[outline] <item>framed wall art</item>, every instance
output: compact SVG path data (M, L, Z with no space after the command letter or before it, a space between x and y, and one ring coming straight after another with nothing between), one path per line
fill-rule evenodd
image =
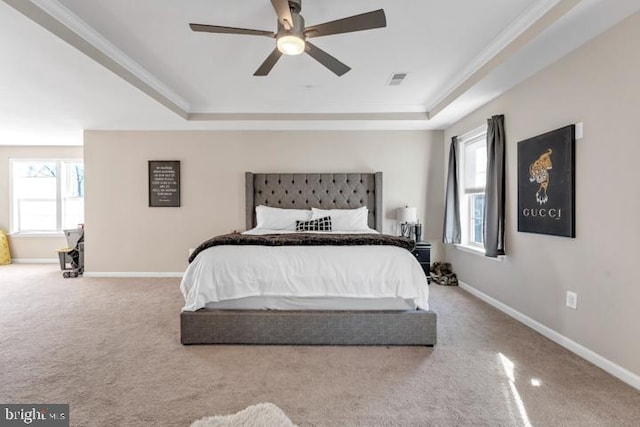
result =
M518 231L570 237L575 237L575 125L570 125L553 131L518 142Z
M180 207L180 161L149 161L148 164L149 207Z

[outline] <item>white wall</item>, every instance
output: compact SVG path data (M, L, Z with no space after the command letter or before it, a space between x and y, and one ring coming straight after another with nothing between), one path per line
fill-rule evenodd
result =
M10 217L9 158L83 158L83 153L82 147L59 146L0 146L0 201L0 229L8 230L10 225ZM57 259L57 249L68 245L63 235L53 237L36 237L10 236L9 240L12 259Z
M502 263L447 247L446 255L460 279L492 297L640 376L640 341L638 331L640 320L640 286L637 281L640 232L638 216L640 209L640 192L638 185L640 146L638 139L638 115L640 111L640 45L640 14L636 14L614 28L457 123L445 132L445 141L477 127L493 114L505 114L507 145L507 194L506 257ZM517 232L517 142L569 124L584 122L584 138L576 142L576 239ZM564 307L567 289L578 293L578 309L574 310ZM445 154L450 143L445 142Z
M188 249L215 235L245 229L244 172L383 172L384 191L385 232L393 233L395 209L406 204L418 207L420 218L425 222L424 237L438 240L441 232L443 171L442 132L415 131L385 132L340 132L336 131L294 132L220 132L212 131L138 132L86 131L85 136L85 234L85 264L87 272L179 272L185 270ZM181 208L148 208L147 160L181 160Z

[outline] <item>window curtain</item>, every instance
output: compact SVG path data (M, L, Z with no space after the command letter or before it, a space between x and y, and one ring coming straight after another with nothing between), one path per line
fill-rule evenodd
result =
M459 207L458 181L457 176L458 176L457 155L458 140L457 136L452 138L449 155L449 160L445 202L445 209L443 233L443 243L448 244L456 244L461 242L460 210Z
M487 166L485 196L484 227L484 234L485 256L494 258L505 254L504 241L505 209L505 144L504 115L496 115L487 120Z

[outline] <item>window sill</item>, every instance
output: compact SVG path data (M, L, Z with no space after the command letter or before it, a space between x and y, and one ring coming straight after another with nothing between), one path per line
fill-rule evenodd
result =
M14 232L12 233L8 233L8 236L15 238L64 238L64 233L58 232Z
M500 255L496 258L490 257L486 257L484 249L479 248L460 244L455 244L456 249L461 250L459 251L470 253L475 255L480 256L486 259L498 262L502 262L506 255Z

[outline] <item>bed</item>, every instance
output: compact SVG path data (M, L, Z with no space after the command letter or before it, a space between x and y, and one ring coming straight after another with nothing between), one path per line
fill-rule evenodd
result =
M287 344L310 345L423 345L432 346L436 344L436 314L428 309L426 279L418 263L404 245L400 238L375 234L382 231L382 173L273 174L256 174L247 172L245 177L246 191L246 226L249 231L241 235L218 236L198 247L183 278L181 288L185 297L185 306L180 315L182 344ZM256 209L309 209L366 211L365 223L372 230L352 233L339 232L332 244L323 241L332 238L329 233L298 233L283 231L277 236L257 228ZM274 268L275 274L265 270L275 263L275 253L286 254L281 258L294 259L301 264L300 271L313 271L311 282L301 282L289 268ZM358 282L350 272L361 270L368 275L384 274L391 278L386 285L367 288L367 281ZM284 283L293 292L270 291L271 281ZM321 274L306 266L317 262L324 263ZM216 289L203 284L215 274ZM257 281L261 282L259 296L253 290ZM295 294L303 288L306 295Z

